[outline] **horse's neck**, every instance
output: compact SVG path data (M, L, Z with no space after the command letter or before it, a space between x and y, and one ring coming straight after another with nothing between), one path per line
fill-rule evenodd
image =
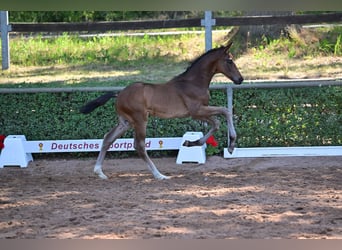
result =
M215 73L215 71L213 68L213 63L207 62L198 62L185 72L182 74L182 78L186 80L189 84L193 84L204 88L208 88L211 81Z

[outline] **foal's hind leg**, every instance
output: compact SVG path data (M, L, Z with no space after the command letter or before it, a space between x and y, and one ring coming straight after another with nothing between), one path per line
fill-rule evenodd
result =
M107 179L108 177L104 174L102 170L102 166L106 153L110 146L114 141L125 133L130 127L128 121L121 117L119 117L119 124L105 135L103 140L102 147L97 159L94 169L94 173L98 175L99 177L103 179Z
M149 157L145 148L146 128L146 122L135 123L138 124L135 128L135 136L134 145L136 150L139 155L144 161L146 163L147 163L149 169L152 173L155 178L160 180L167 179L171 178L162 174L161 174L152 161Z

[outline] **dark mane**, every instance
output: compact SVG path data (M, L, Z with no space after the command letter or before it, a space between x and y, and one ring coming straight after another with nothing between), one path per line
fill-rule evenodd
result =
M214 48L201 55L192 61L185 71L179 75L174 77L173 79L176 79L182 77L198 62L204 57L211 53L215 52L223 48L224 48L224 46L220 46L222 47Z

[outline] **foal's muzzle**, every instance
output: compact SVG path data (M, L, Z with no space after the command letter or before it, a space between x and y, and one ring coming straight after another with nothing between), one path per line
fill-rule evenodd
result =
M241 84L243 82L244 78L242 77L237 78L239 79L234 79L233 83L234 82L236 84Z

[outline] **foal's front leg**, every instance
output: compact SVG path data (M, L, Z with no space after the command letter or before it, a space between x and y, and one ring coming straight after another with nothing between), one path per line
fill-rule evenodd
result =
M161 180L168 179L171 177L161 174L148 155L145 147L146 129L146 122L141 122L136 124L139 124L135 126L135 133L134 146L138 154L143 160L147 165L152 174L153 174L154 178Z
M229 139L228 151L231 155L233 152L235 147L236 137L236 132L234 127L232 114L228 111L228 109L224 107L206 106L202 106L196 113L196 114L192 116L193 118L201 120L207 120L212 126L212 127L206 135L202 138L194 142L190 142L188 141L184 142L183 146L199 146L203 145L214 132L218 130L219 126L219 122L215 119L211 117L218 115L224 115L226 118L228 125L228 133L230 140Z
M218 130L220 123L220 122L213 117L211 117L204 120L204 119L201 120L208 122L211 126L211 127L207 134L206 134L201 138L195 141L187 141L189 140L184 141L183 146L189 147L196 146L202 146L209 138L212 134Z

